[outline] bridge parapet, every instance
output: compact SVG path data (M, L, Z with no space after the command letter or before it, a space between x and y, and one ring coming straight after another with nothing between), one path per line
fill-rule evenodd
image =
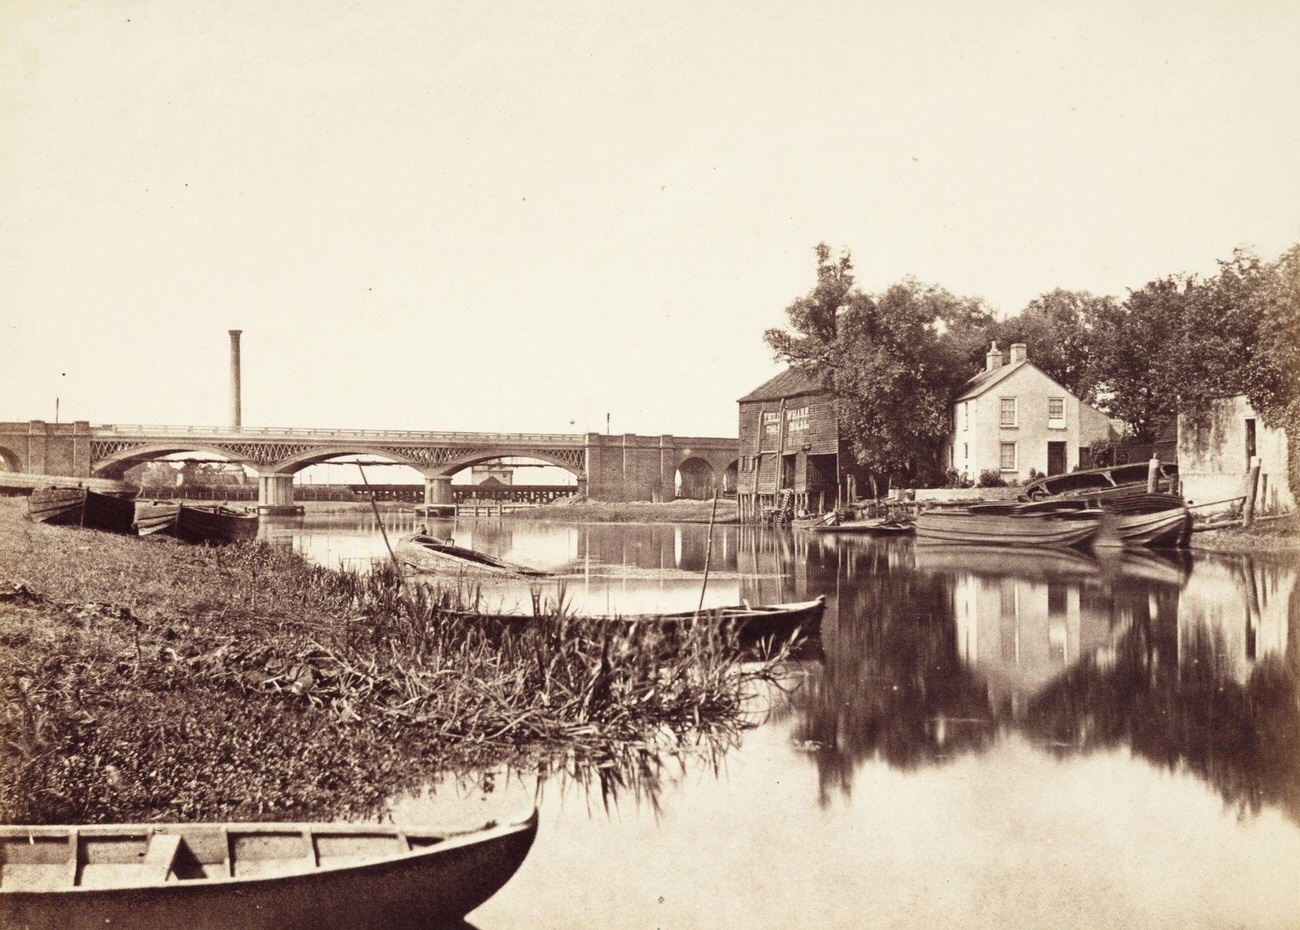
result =
M402 440L440 443L542 444L584 446L587 438L582 434L495 433L456 431L380 430L249 427L234 428L227 426L164 426L107 424L91 427L96 438L124 437L143 438L202 437L206 439L220 438L229 440L271 438L311 441Z

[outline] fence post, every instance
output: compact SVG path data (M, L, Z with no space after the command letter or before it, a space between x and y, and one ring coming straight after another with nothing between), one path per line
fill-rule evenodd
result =
M1252 456L1250 466L1246 499L1243 509L1243 526L1250 527L1254 521L1261 465L1260 456Z
M1160 460L1154 452L1148 464L1147 489L1147 493L1153 494L1158 491L1159 472Z

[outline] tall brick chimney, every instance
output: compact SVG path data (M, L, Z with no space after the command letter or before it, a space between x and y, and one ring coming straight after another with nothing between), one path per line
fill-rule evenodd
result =
M230 343L231 412L231 426L235 429L241 429L241 384L240 361L240 337L243 330L229 329Z
M1001 367L1003 362L1001 351L998 348L996 341L992 341L990 350L986 355L986 370L991 371Z
M1027 346L1023 343L1013 343L1010 348L1010 364L1015 364L1027 360Z

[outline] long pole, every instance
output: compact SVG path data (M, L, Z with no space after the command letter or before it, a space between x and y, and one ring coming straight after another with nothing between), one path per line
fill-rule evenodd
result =
M399 583L404 589L404 580L401 566L396 558L388 538L385 527L376 502L373 492L370 492L370 488L361 463L356 463L363 482L367 490L371 505L382 535L385 545L398 576Z
M710 570L712 542L712 534L715 521L719 490L716 484L708 529L705 565L699 603L696 614L702 612L706 588Z

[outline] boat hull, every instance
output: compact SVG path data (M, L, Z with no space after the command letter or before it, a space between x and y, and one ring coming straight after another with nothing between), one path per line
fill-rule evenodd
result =
M1188 545L1192 529L1192 519L1190 511L1185 505L1152 513L1118 514L1115 519L1115 531L1124 546L1163 548L1182 548Z
M177 927L187 930L412 930L454 924L497 892L519 868L533 843L538 822L535 813L526 823L490 829L468 842L459 837L403 855L358 865L314 867L298 874L169 881L142 887L112 888L73 888L61 891L0 891L0 924L9 930L101 930L106 927L148 930Z
M61 525L79 525L82 520L83 508L87 492L85 488L64 488L52 487L34 490L28 498L28 516L32 521Z
M399 562L418 572L464 575L480 575L504 577L544 577L550 573L504 561L477 551L436 540L426 535L418 533L400 538L393 549L393 555Z
M181 504L173 530L175 535L188 542L220 545L238 542L255 538L259 524L259 518L254 514L244 513L220 506L210 507Z
M138 535L145 536L174 529L179 514L180 504L173 502L149 500L135 500L134 509L133 526Z
M1100 526L1100 516L1090 512L1064 515L1050 514L959 513L928 512L920 513L916 521L916 535L919 542L933 542L966 545L1045 546L1080 546L1088 544L1097 534Z

